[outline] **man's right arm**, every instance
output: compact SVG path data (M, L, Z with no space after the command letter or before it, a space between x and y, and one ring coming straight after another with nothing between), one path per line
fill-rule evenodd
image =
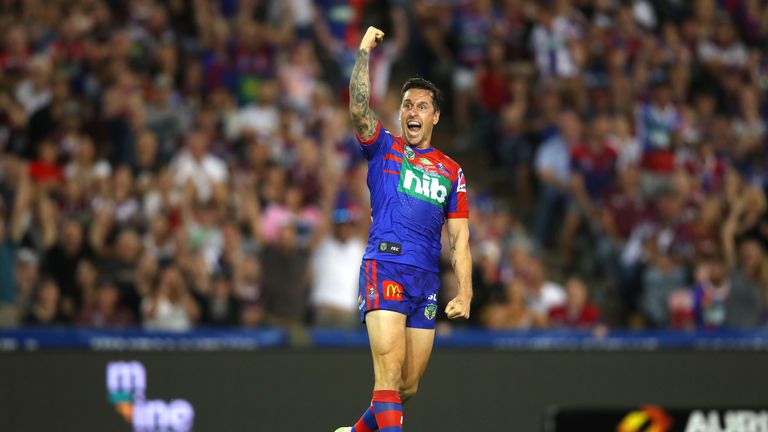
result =
M375 134L378 121L373 111L369 106L371 91L369 72L369 61L371 50L379 43L383 40L384 33L374 27L369 27L360 44L360 48L357 54L355 64L351 75L349 87L350 93L350 115L356 130L360 138L364 141L371 139Z

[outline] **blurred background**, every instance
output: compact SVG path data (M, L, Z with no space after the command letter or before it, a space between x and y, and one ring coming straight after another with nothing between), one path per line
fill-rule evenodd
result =
M388 38L372 57L373 106L386 127L396 133L402 79L419 74L436 82L448 99L433 141L462 164L469 180L475 297L470 323L448 323L497 329L564 327L696 328L753 327L764 324L767 282L766 115L768 8L762 1L487 1L241 0L1 1L0 102L0 246L0 321L3 325L136 326L181 330L202 326L310 325L356 328L357 273L369 222L366 170L347 118L348 79L361 34L369 24L383 28ZM444 265L441 301L451 298L456 286L449 265Z
M461 164L467 176L474 271L472 318L467 322L450 322L438 314L440 336L466 331L468 345L501 331L526 329L544 337L572 328L584 337L605 337L617 329L689 332L693 335L762 328L766 324L768 221L768 129L768 5L762 0L381 0L0 0L0 327L28 329L55 328L54 342L81 329L184 331L214 328L280 330L301 345L307 329L360 329L357 308L358 273L370 218L365 166L348 119L348 82L359 40L369 24L382 28L387 37L371 56L372 105L385 127L399 134L398 109L402 80L418 75L434 81L447 97L433 143ZM446 256L442 262L441 312L456 290L455 279ZM4 348L19 349L24 339L10 339Z

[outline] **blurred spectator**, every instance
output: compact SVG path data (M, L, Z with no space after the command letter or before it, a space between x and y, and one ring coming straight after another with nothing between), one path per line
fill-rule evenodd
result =
M571 265L573 260L575 238L582 223L586 224L588 229L593 232L597 227L593 222L597 220L598 214L597 208L599 199L607 192L615 181L617 155L615 150L607 145L606 139L609 126L608 117L598 116L592 120L585 142L572 147L570 156L571 170L570 188L575 202L567 210L563 228L562 250L564 254L563 264L567 267Z
M541 316L546 316L549 310L564 305L566 301L566 294L562 286L552 281L548 280L545 268L542 262L537 258L531 257L528 261L523 278L526 284L527 292L527 302L531 310L535 313Z
M354 220L350 209L340 208L333 212L333 225L331 233L320 240L311 257L312 283L310 294L310 302L314 308L315 324L321 327L355 328L359 321L357 296L359 280L359 266L366 248L366 243L358 226L359 222Z
M213 273L209 295L203 301L201 317L201 324L209 326L236 326L240 324L241 310L240 305L233 292L231 280L228 276L221 272Z
M60 290L55 312L72 322L93 304L98 279L114 272L122 303L161 303L165 316L184 311L174 327L191 327L199 315L179 300L155 302L159 269L171 265L202 316L206 299L240 305L239 323L250 326L273 323L308 324L314 311L314 291L340 272L308 272L312 257L355 273L358 268L320 251L339 239L328 231L332 207L362 209L359 221L367 223L366 169L348 120L346 86L362 33L369 24L382 28L387 37L371 56L371 89L374 108L385 127L397 132L396 109L401 81L418 73L442 87L446 104L433 143L461 161L474 186L469 194L477 310L492 310L511 281L522 284L541 315L541 283L529 280L529 260L540 261L542 273L578 266L603 315L621 325L642 325L637 313L642 311L647 325L694 327L692 284L702 284L695 270L714 256L724 256L727 266L725 309L736 308L716 327L761 325L766 297L765 258L768 239L766 140L768 4L758 1L547 1L496 0L380 2L354 0L73 2L10 2L0 23L0 231L0 323L12 324L28 315L38 298L40 273L50 275ZM231 278L230 301L216 296L212 277L223 272ZM444 266L442 297L452 289L450 265ZM618 288L618 308L604 289ZM472 311L471 326L483 315Z
M87 243L83 227L79 222L72 220L64 220L60 226L58 240L48 252L45 257L45 270L56 282L57 297L61 296L62 312L69 317L74 317L76 309L82 305L82 298L76 287L76 278L78 262L85 259L93 258L93 253Z
M207 137L198 132L191 132L186 140L186 150L180 153L171 164L171 168L174 173L174 180L178 188L191 188L198 202L206 202L212 199L219 201L224 200L225 184L228 176L228 172L223 161L208 152Z
M99 282L93 297L84 307L76 323L80 326L91 328L125 328L133 325L135 321L131 312L120 304L120 291L117 286L107 279L105 279Z
M636 123L638 139L643 150L643 167L647 170L644 177L644 188L646 193L652 194L669 184L670 177L676 167L675 150L683 120L680 111L673 103L670 85L666 77L660 73L652 78L649 101L640 103L636 110Z
M199 307L190 292L178 268L170 266L161 271L158 282L149 296L145 297L142 303L143 326L148 329L178 331L189 330L198 319L200 314Z
M526 297L526 286L521 280L516 279L506 284L504 289L505 301L501 303L489 305L484 311L483 321L486 327L493 330L527 329L544 325L543 316L535 313L528 305Z
M563 111L558 118L558 133L542 143L537 153L535 162L536 172L540 185L536 207L536 219L535 228L536 238L540 246L547 248L551 247L553 237L559 237L559 233L556 227L560 226L560 221L566 209L571 203L568 195L571 178L570 155L573 147L581 141L581 123L577 115L571 111Z
M62 325L68 323L70 320L63 312L60 306L61 302L59 287L55 280L49 277L43 277L36 290L33 301L27 314L24 318L22 322L27 325L39 326L48 325Z
M264 269L280 269L280 271L266 271L263 277L264 311L268 323L280 325L296 325L302 323L307 312L309 284L308 250L299 244L298 226L292 222L286 222L279 229L276 243L265 245L261 258Z
M577 76L580 70L581 52L580 44L582 36L579 26L571 17L557 13L555 7L545 6L539 10L536 24L533 28L531 36L531 42L539 74L545 78L571 78Z
M141 298L136 286L139 261L141 254L141 241L137 232L131 229L125 229L118 233L113 249L112 256L102 263L103 272L110 277L112 282L119 290L120 305L126 307L138 316L140 308Z
M629 255L640 253L644 263L643 277L642 310L649 323L654 326L664 326L668 323L667 298L671 291L685 286L687 279L686 263L693 257L693 247L688 231L688 222L684 219L682 198L677 192L665 189L657 199L655 215L637 227L625 249L625 263Z
M17 323L21 312L18 308L18 296L23 296L19 289L18 282L20 278L16 273L18 256L18 248L24 232L23 222L29 203L30 186L27 177L22 173L14 201L11 206L0 200L0 227L0 327L11 326ZM6 219L5 214L10 214L10 218ZM6 211L10 206L10 212Z
M600 312L596 305L589 301L589 295L587 287L584 281L577 277L572 277L567 280L565 287L566 293L566 300L564 305L559 306L549 309L547 316L547 322L549 327L586 328L592 328L601 322Z
M602 197L600 211L600 226L601 234L599 238L596 252L604 270L609 276L621 298L625 313L629 314L637 311L635 301L642 290L641 269L634 252L624 257L622 255L633 232L638 225L648 217L649 205L646 198L642 192L640 182L640 168L635 165L628 165L619 172L617 184Z

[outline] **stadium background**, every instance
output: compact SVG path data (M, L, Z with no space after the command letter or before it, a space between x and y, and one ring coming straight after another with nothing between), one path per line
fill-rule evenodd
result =
M346 86L359 39L368 24L382 28L388 36L372 57L373 105L386 128L396 132L400 82L416 74L435 81L447 98L433 142L463 166L469 186L475 295L471 321L457 324L438 316L438 333L444 338L410 417L418 430L472 430L454 417L465 397L471 422L513 430L500 414L518 415L527 431L540 426L549 405L636 408L645 403L671 404L681 408L759 406L760 354L765 348L768 224L766 200L766 117L768 6L760 0L367 1L363 0L125 0L22 1L0 0L0 339L0 376L0 413L10 430L113 430L114 423L52 426L48 421L105 411L118 421L103 380L110 361L140 360L165 399L191 398L198 413L241 390L232 372L259 368L247 379L285 378L262 387L253 381L241 395L271 414L284 413L289 430L311 427L286 409L286 399L296 398L340 423L320 426L328 430L352 420L371 381L364 340L357 323L357 273L369 216L364 166L348 121ZM443 265L442 306L456 289L450 265ZM449 380L458 367L467 393L457 392ZM214 428L210 414L195 419L200 428ZM345 393L330 409L328 391ZM233 420L224 427L238 430L253 426ZM52 416L33 416L41 406Z

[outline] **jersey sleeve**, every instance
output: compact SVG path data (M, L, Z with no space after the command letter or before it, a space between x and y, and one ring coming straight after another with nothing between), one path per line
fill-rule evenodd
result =
M459 167L456 180L453 183L452 189L448 199L448 204L446 208L446 217L459 219L464 218L468 218L468 206L466 188L466 182L464 174L461 168Z
M376 129L374 135L367 140L363 140L357 132L355 134L364 156L369 161L379 154L383 153L392 143L394 139L390 133L384 129L380 121L377 121Z

